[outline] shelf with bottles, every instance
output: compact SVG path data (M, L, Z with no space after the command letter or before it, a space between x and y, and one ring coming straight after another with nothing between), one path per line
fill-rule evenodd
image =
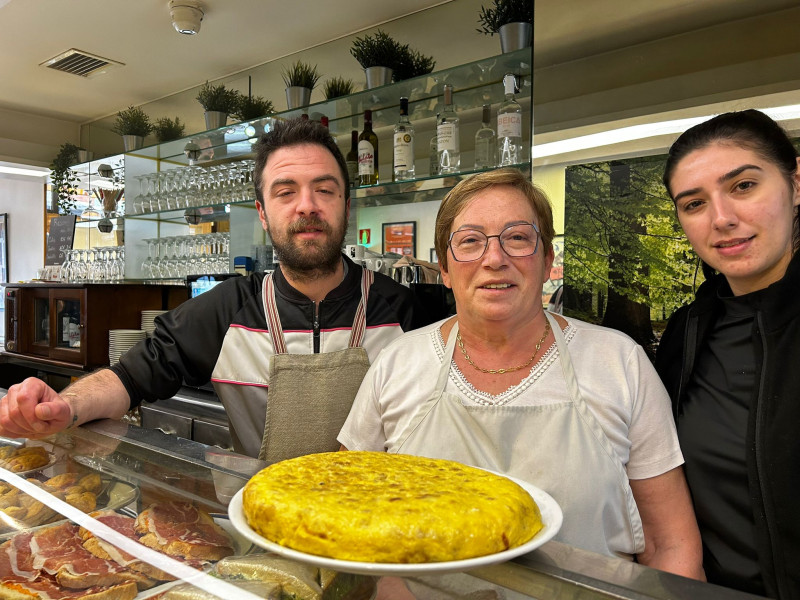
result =
M252 121L232 124L177 140L148 146L126 154L126 161L137 158L186 166L190 165L190 155L185 150L186 144L196 144L199 162L230 160L252 156L252 145L260 134L272 125L274 118L290 119L307 113L311 118L328 117L330 132L348 144L351 129L360 129L364 110L372 109L374 129L392 128L396 120L400 97L409 97L409 115L412 121L435 118L444 83L452 84L459 106L480 107L487 102L494 104L503 100L502 78L507 73L512 73L527 81L520 95L530 95L530 76L532 72L532 48L525 49L484 59L410 79L363 91Z

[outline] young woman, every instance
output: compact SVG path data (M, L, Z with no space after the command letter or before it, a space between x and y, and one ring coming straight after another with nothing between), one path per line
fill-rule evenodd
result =
M673 314L662 339L655 364L673 400L679 438L686 462L685 468L703 541L705 571L709 581L757 594L783 598L800 598L800 518L797 507L800 487L800 259L796 255L799 239L800 171L798 153L783 130L762 112L750 110L720 115L685 132L670 149L664 180L683 230L703 264L706 281L698 290L695 301Z

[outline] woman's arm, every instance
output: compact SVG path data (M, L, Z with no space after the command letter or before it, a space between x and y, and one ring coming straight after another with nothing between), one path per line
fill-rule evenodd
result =
M630 480L630 485L640 513L645 537L645 551L637 556L638 562L651 567L705 581L705 576L702 566L702 545L687 485L683 473L682 467L677 467L660 475L646 479Z

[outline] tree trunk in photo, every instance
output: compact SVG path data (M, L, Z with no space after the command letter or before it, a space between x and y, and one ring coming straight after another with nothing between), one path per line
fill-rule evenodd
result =
M631 287L630 281L626 281L625 270L640 260L629 241L629 233L640 234L646 233L639 220L632 218L627 211L619 211L620 219L627 215L629 219L618 235L613 235L609 238L612 251L609 257L609 288L605 314L602 321L602 325L619 330L629 335L651 355L653 342L655 338L650 317L650 308L648 304L636 302L630 298L621 294L616 290ZM629 206L640 204L639 199L631 198L632 192L630 181L630 166L626 164L611 164L611 202L624 203ZM637 292L647 297L647 289L642 286L634 284ZM647 265L642 265L641 269L647 269Z

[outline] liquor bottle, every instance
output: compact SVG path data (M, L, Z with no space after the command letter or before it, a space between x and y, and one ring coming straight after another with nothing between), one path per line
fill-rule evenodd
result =
M497 123L498 157L498 166L506 166L516 164L521 161L522 138L522 108L515 99L516 80L513 74L506 74L503 80L505 92L505 99L498 108Z
M58 329L58 343L62 346L68 346L69 338L69 322L70 318L69 309L69 304L60 300L61 308L57 315Z
M358 154L358 139L359 133L355 130L351 130L351 147L346 156L346 163L351 187L357 187L359 183Z
M439 175L439 160L437 142L437 133L435 130L430 140L429 151L429 175L432 177ZM436 116L437 125L441 114L437 113Z
M444 100L444 108L437 123L437 151L439 159L439 169L441 174L457 173L460 169L460 150L459 127L459 119L453 106L452 95L453 89L451 84L445 84L443 88Z
M377 184L379 180L378 173L378 140L377 136L372 129L372 117L371 110L367 109L364 113L364 129L359 136L358 147L358 161L359 183L361 186Z
M490 124L490 104L483 104L482 124L481 127L477 132L475 136L475 158L474 169L482 169L493 168L496 163L496 135Z
M414 140L415 134L413 125L410 122L408 116L408 98L401 96L400 103L400 117L394 128L393 155L393 181L403 181L410 180L415 178L414 148Z

